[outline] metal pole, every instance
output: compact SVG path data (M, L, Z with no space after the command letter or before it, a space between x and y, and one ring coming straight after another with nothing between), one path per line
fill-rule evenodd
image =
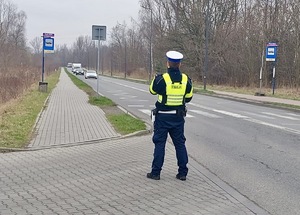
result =
M205 56L204 67L204 71L203 80L204 90L206 90L206 79L208 67L208 45L209 29L208 23L209 21L209 0L207 0L207 8L205 20Z
M99 80L98 75L100 71L99 72L100 67L99 64L100 50L100 30L99 28L98 43L98 50L97 65L97 93L99 96Z
M127 44L126 39L124 36L125 42L125 70L124 75L126 80L127 70Z
M274 96L275 88L275 62L273 65L273 73L272 82L273 94Z
M42 36L43 40L43 49L42 64L42 84L44 81L44 71L45 59L44 44L44 36Z
M150 64L149 79L149 83L151 83L152 76L153 66L153 48L152 43L153 31L152 33L153 29L153 23L152 10L150 7L150 15L151 13L150 18Z
M259 75L260 84L259 95L261 95L262 83L262 76L263 68L264 54L264 49L263 49L261 61L260 76Z

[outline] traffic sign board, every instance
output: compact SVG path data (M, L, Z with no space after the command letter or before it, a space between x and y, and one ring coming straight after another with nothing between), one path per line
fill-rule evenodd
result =
M106 26L102 26L94 25L92 27L92 40L104 40L105 42L106 38Z
M43 33L43 37L54 37L54 33Z
M268 43L266 49L266 61L268 61L275 62L277 57L277 49L278 45L275 43Z
M54 53L54 38L51 38L45 37L43 41L43 48L45 53Z

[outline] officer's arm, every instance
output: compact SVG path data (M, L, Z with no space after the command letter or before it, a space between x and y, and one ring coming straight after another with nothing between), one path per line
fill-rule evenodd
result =
M151 94L156 95L157 94L154 90L153 88L156 77L155 76L151 83L149 87L149 90Z
M156 95L157 93L161 94L161 88L163 88L163 82L164 84L163 77L162 75L156 75L154 79L152 81L150 85L149 90L151 94Z
M185 102L187 103L191 101L193 96L193 87L192 82L190 78L188 78L187 89L186 88Z

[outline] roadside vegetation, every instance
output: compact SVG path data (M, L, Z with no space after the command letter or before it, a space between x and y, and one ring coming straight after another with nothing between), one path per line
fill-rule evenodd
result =
M117 132L123 135L129 134L132 133L146 129L146 125L143 121L123 112L113 101L106 97L97 95L97 94L91 87L81 80L79 79L75 76L66 71L68 75L76 86L77 86L82 90L86 92L89 96L89 103L96 106L100 107L106 114L107 118L109 121L114 127Z
M242 94L253 95L260 90L259 87L235 87L227 85L216 85L207 83L206 90L204 90L203 83L193 79L194 91L194 93L205 94L211 94L209 95L216 94L212 91L217 91L232 92ZM300 100L300 91L295 88L286 88L288 87L275 88L275 92L273 96L272 92L272 88L271 87L267 87L263 86L260 93L264 93L266 97L267 96L271 97L288 99L295 100ZM125 79L132 81L145 84L149 84L149 77L145 74L133 72L133 73L127 75ZM112 74L108 72L104 72L103 75L116 78L123 79L124 79L124 73L118 72L116 72Z
M48 82L48 92L40 92L38 89L38 82L32 85L21 95L17 98L12 100L4 104L0 105L0 147L11 148L21 148L25 146L29 143L36 120L39 114L43 108L46 100L52 90L56 85L59 79L60 72L56 71L46 78L46 82Z

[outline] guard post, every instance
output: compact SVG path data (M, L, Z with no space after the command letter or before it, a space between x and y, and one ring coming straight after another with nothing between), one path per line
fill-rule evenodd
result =
M277 51L278 45L276 43L272 42L271 42L267 44L266 49L266 61L270 63L270 72L272 76L272 93L274 96L275 88L275 80L276 82L275 75L275 70L277 59Z

